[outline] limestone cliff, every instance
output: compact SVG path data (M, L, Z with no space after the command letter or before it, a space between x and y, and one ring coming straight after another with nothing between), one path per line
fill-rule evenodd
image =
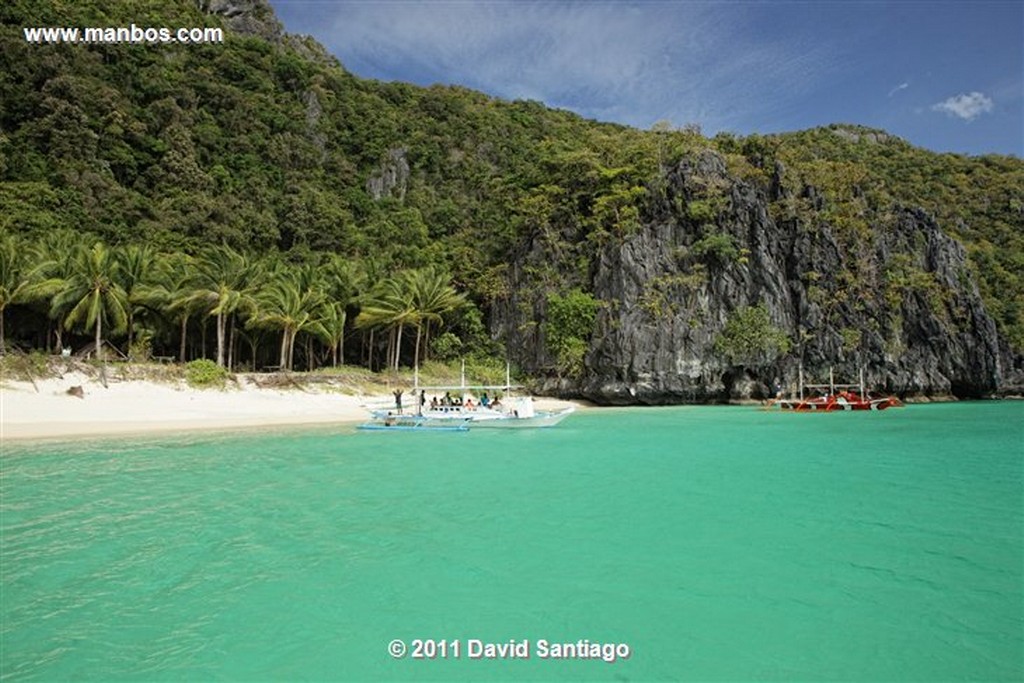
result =
M984 307L967 263L965 250L921 209L896 205L875 212L857 229L838 219L814 186L786 191L785 169L777 165L771 185L759 185L730 175L720 155L707 150L681 162L650 187L640 230L601 249L588 286L601 304L581 377L546 380L544 390L612 404L652 404L764 397L777 378L786 388L795 388L801 364L807 381L826 380L831 366L838 381L855 381L863 367L869 386L905 395L952 395L972 397L1019 392L1024 382L1022 358L1010 351ZM744 307L765 306L772 324L792 342L785 353L741 362L727 360L715 345L728 320ZM542 333L544 299L536 292L521 295L497 315L519 363L535 373L551 366ZM526 273L552 255L539 243L524 248L511 272L513 291L527 283ZM796 200L811 208L811 214L786 211Z

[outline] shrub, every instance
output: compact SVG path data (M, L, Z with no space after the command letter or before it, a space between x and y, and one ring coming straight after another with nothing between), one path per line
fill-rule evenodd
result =
M732 364L756 366L767 365L789 350L791 344L790 340L782 330L772 325L767 307L762 303L757 306L739 308L732 315L715 341L714 348Z
M461 339L456 335L450 332L445 332L431 341L430 347L434 357L443 361L449 361L459 357L461 355L463 346Z
M556 358L560 375L579 376L583 370L583 362L595 324L598 303L593 296L575 288L564 296L552 294L547 297L547 319L544 325L547 346Z
M191 386L201 388L207 388L213 386L222 388L228 377L228 373L226 369L218 365L214 361L207 359L197 359L186 364L185 375L187 383Z
M702 238L693 245L692 250L694 255L707 261L723 265L727 265L739 261L740 257L740 251L737 247L732 236L722 233L713 233Z

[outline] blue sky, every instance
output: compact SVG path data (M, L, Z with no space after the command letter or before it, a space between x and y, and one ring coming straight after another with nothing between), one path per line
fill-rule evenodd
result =
M270 0L288 32L313 35L356 76L426 85L437 83L461 85L506 99L533 99L595 119L645 128L664 119L678 126L696 122L707 136L726 130L742 135L800 130L830 123L854 123L884 129L918 146L941 152L1024 154L1024 2L942 2L905 0L901 2L610 2L455 2L444 0Z

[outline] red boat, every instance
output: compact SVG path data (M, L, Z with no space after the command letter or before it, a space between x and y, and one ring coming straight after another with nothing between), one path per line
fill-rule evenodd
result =
M829 384L821 384L803 385L803 369L801 365L799 380L799 398L777 398L768 402L766 407L797 412L877 411L893 407L903 407L903 402L892 396L878 398L872 397L864 390L864 373L862 368L860 375L860 383L856 385L849 384L841 385L835 384L832 369L829 369ZM809 398L804 397L804 389L818 390L822 395Z
M830 394L818 397L801 399L776 399L770 403L782 410L791 410L797 412L824 411L825 412L844 411L884 410L891 407L901 407L905 405L897 398L892 396L879 398L864 397L854 391L841 391L837 394Z

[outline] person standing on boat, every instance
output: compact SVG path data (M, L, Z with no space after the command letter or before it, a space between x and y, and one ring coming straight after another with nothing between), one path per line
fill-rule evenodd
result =
M426 401L425 394L425 390L421 390L419 401L419 405L418 414L422 416L424 405L425 407Z
M395 399L395 406L398 414L402 414L403 409L402 406L402 396L403 392L401 389L397 389L393 392Z

